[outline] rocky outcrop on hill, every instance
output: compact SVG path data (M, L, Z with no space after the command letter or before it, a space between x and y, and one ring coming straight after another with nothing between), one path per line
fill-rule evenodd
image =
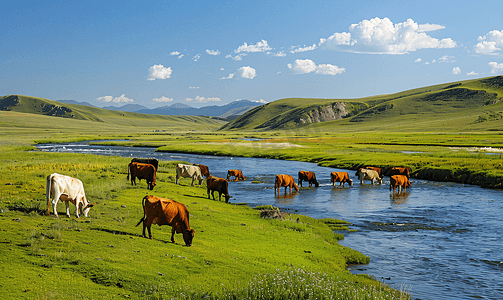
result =
M346 109L346 104L343 102L336 102L331 105L325 106L320 106L311 111L306 114L308 116L299 118L299 123L305 124L306 123L316 123L341 119L345 117L349 114Z

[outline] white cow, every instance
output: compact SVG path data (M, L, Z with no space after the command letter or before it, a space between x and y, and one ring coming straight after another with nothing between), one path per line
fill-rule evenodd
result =
M46 193L47 207L46 215L50 215L49 204L50 198L53 197L52 202L54 215L58 218L57 209L57 204L60 199L65 202L67 216L70 217L69 206L69 202L76 204L76 217L79 218L79 208L86 218L89 211L93 204L89 204L85 196L84 190L82 182L78 179L55 173L53 173L47 177Z
M176 169L176 184L179 184L179 181L180 177L188 178L192 178L192 184L190 185L194 186L194 182L197 178L199 181L199 185L201 185L203 178L201 171L201 170L198 166L181 164L177 164Z
M378 173L376 171L367 169L361 169L359 172L359 179L362 186L364 184L363 180L370 180L373 185L374 183L374 181L376 181L380 184L384 183L383 182L383 178L380 178Z

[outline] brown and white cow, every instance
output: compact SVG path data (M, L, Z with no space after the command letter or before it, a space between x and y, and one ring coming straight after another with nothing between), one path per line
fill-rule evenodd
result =
M383 177L382 170L381 168L370 166L366 166L365 169L372 170L376 171L381 178Z
M299 189L298 187L295 183L293 176L289 175L282 174L278 174L275 178L275 184L274 191L276 195L276 188L278 192L278 198L279 196L281 187L285 187L285 195L288 187L290 188L290 194L292 194L292 186L298 193Z
M152 239L151 228L151 224L164 225L168 225L172 227L172 231L171 242L175 243L174 234L177 233L182 233L186 246L191 246L195 231L196 230L190 228L189 221L189 212L186 206L183 204L170 199L161 198L156 196L148 195L143 198L142 202L144 215L137 224L136 226L143 222L143 236L146 237L145 230L147 228L150 240Z
M331 182L333 185L334 188L335 186L335 182L340 182L340 186L342 185L344 188L344 184L347 182L351 187L353 184L353 180L349 178L349 176L348 172L331 172Z
M359 181L360 179L360 184L363 185L364 184L364 180L368 180L371 181L371 184L374 184L374 181L376 181L380 184L384 183L383 182L383 178L380 177L376 171L372 170L364 169L360 169L358 173Z
M47 208L46 215L50 215L49 204L51 197L53 197L52 202L53 210L55 217L58 217L57 210L57 204L59 200L65 201L66 211L66 215L70 218L69 206L69 202L72 202L76 207L76 217L79 218L79 210L87 217L89 210L95 204L89 204L86 198L82 182L78 179L56 173L47 176L46 189Z
M201 164L193 164L194 166L198 166L201 170L202 177L203 176L208 177L210 174L208 166Z
M129 164L128 169L129 170L128 177L130 172L131 176L131 184L132 184L136 185L136 178L138 178L141 182L141 179L145 179L147 182L147 188L151 190L153 190L153 189L156 184L156 169L153 165L149 164L146 164L134 162Z
M235 181L242 180L246 180L246 179L242 173L242 171L233 169L232 170L228 170L227 176L227 180L230 180L230 177L235 177Z
M192 178L192 182L191 185L194 186L194 182L196 179L199 181L199 185L201 185L203 178L201 171L201 169L197 166L193 165L177 164L176 169L176 179L175 183L179 185L179 180L181 177L188 178Z
M210 191L213 198L213 200L215 200L214 193L216 190L219 194L219 201L221 201L221 197L223 193L225 198L225 202L228 203L230 198L233 197L229 195L228 188L228 182L226 179L215 177L209 175L207 179L207 187L208 199L210 199Z
M404 175L408 177L406 178L410 178L410 175L411 169L407 167L392 167L390 171L390 176L397 175Z
M407 176L405 175L392 175L390 179L390 191L393 190L393 194L395 194L395 190L398 185L398 192L399 194L401 193L401 189L403 186L404 193L406 192L406 188L411 186L411 184Z
M309 183L309 187L312 187L312 184L316 185L315 186L315 187L319 187L319 184L317 180L316 181L316 176L314 172L308 171L304 171L302 170L298 172L298 184L301 188L302 186L302 181L308 181Z

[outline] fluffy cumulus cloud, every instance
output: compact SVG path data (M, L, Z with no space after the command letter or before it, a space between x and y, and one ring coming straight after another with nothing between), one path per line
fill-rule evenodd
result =
M421 58L417 58L415 61L415 63L418 63L422 61L422 59Z
M311 45L313 46L303 46L305 47L293 46L291 48L290 53L299 53L303 52L310 51L314 50L318 48L316 44Z
M273 49L271 48L270 48L267 41L263 40L261 40L254 45L252 44L248 45L246 42L241 46L234 50L235 53L248 52L265 52Z
M208 50L207 48L206 53L210 55L216 55L214 56L219 55L222 53L218 50Z
M196 98L186 98L184 99L188 102L203 103L213 102L217 102L221 101L221 99L217 97L211 97L207 98L199 96L194 97Z
M241 53L237 55L233 57L233 56L229 54L230 55L225 56L225 58L230 58L236 61L241 61L243 57L247 55L246 53Z
M411 19L409 19L405 22L395 24L388 18L381 19L377 17L370 20L364 20L357 24L353 24L349 27L348 32L336 33L326 39L320 38L319 48L341 51L360 53L387 54L403 54L420 49L431 48L451 48L456 47L456 42L449 38L439 40L428 35L426 32L445 28L444 26L433 24L418 24Z
M171 78L172 71L170 67L167 68L162 65L155 65L149 68L149 78L146 80L164 79Z
M170 98L163 96L159 98L153 98L152 101L155 102L172 102L173 100L173 98Z
M120 95L122 96L117 97L109 96L105 96L97 98L96 100L99 102L110 103L108 102L119 103L130 103L135 101L131 99L126 97L125 94Z
M454 75L458 75L461 74L461 69L458 67L454 67L452 71L453 76Z
M493 74L503 70L503 63L491 62L488 64L491 68L491 73Z
M474 52L478 54L482 54L491 55L498 54L503 48L503 30L499 31L494 29L487 34L478 38L479 43L474 46Z
M468 76L472 76L479 75L479 73L474 72L476 71L472 71L465 74Z
M439 62L441 63L445 63L456 62L456 60L454 60L454 56L445 55L445 56L439 58Z
M244 67L239 68L236 73L241 77L243 78L252 79L257 75L255 69L251 67L247 66L242 66Z
M333 75L342 74L345 70L345 68L342 68L335 65L328 64L324 64L316 65L315 62L309 59L298 59L292 64L288 64L287 67L300 74L304 74L313 72L318 74L327 75Z

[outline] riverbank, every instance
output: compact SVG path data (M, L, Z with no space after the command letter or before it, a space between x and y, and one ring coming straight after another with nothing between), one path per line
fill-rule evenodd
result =
M334 234L329 224L337 220L318 220L299 215L291 215L282 220L260 218L260 211L244 206L237 206L207 199L205 187L190 187L190 180L182 180L181 185L174 184L176 162L161 162L156 185L153 191L147 190L144 181L134 188L124 179L128 158L34 151L21 151L16 147L3 147L2 165L7 166L0 176L0 227L2 232L0 244L2 273L0 271L1 295L5 297L58 299L81 298L134 298L177 299L209 297L222 299L250 295L252 299L259 298L258 294L266 292L277 298L290 288L290 299L310 293L306 298L327 298L335 294L357 299L372 293L374 299L398 299L407 297L364 275L353 275L345 269L348 263L368 263L367 256L338 244L339 235ZM140 200L147 194L174 199L187 205L191 215L190 224L196 232L192 247L184 247L180 234L175 236L176 244L170 243L170 228L153 226L153 241L141 237L141 227L134 227L143 214ZM54 172L62 173L82 179L90 202L99 202L91 210L88 217L75 218L73 204L70 208L72 216L68 219L64 214L64 204L58 204L60 219L45 215L45 176Z

